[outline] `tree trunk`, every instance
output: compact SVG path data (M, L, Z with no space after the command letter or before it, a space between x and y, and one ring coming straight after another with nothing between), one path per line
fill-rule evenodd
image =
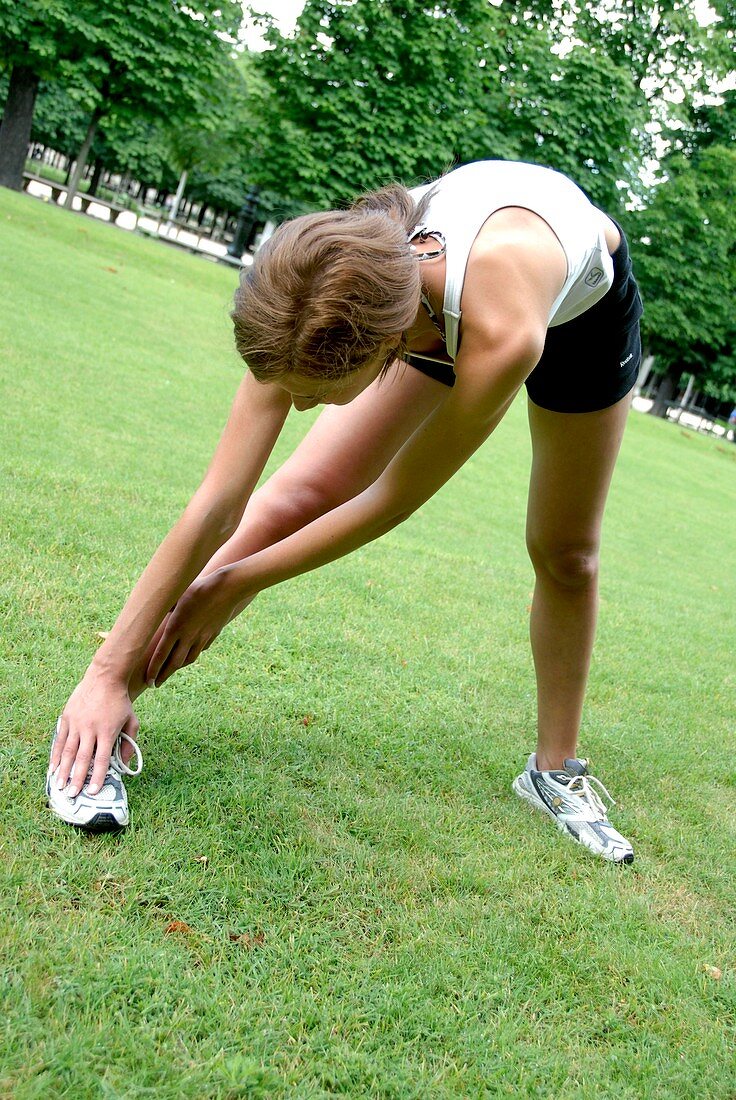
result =
M96 196L97 194L100 183L103 170L102 164L99 160L95 163L90 182L90 184L87 193L91 196Z
M75 165L69 181L67 193L64 205L67 209L72 209L73 200L80 183L89 153L103 110L102 105L98 105L91 116L86 135L77 156Z
M649 411L649 414L662 418L666 417L668 404L671 402L675 392L676 382L674 378L668 374L663 377L657 390L652 407Z
M206 213L208 208L206 203L203 202L200 207L197 218L197 225L201 228L203 224Z
M654 363L654 356L647 354L643 354L641 364L636 383L636 388L637 392L642 393L649 377Z
M11 71L5 107L0 128L0 185L18 191L22 189L24 167L30 140L33 116L39 81L37 74L27 67L16 64Z

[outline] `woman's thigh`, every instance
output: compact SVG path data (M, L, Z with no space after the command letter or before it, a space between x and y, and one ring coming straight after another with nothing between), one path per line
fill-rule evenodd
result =
M356 495L375 481L408 438L447 395L449 388L408 366L399 364L382 379L378 379L347 405L327 405L295 450L262 488L264 493L302 492L325 500L328 507L333 507Z
M597 554L604 508L631 401L630 394L608 408L588 413L561 413L548 411L529 401L529 418L532 438L533 456L527 518L527 541L534 564L546 564L562 574L585 570L585 559L593 560Z
M327 406L292 454L250 499L237 529L212 557L202 571L203 576L276 542L362 491L375 481L407 439L448 394L448 387L407 366L398 365L388 375L372 384L349 404Z

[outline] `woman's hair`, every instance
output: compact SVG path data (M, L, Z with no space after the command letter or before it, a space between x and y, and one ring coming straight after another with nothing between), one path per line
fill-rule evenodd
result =
M420 226L431 196L427 193L418 204L403 186L392 185L360 197L346 210L309 214L282 224L256 254L252 267L243 273L232 311L237 349L258 381L276 381L286 373L328 381L343 379L387 351L387 339L396 337L396 344L387 358L386 367L403 351L404 341L398 337L413 323L420 302L420 279L418 259L409 246L409 235Z

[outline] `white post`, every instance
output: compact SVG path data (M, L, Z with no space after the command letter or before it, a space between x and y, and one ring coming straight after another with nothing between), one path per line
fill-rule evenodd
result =
M654 362L654 355L649 355L643 358L640 368L636 383L636 392L641 393L651 372Z
M272 236L276 228L276 223L272 220L268 220L265 224L263 230L256 236L253 248L254 253Z
M186 169L182 171L173 203L170 209L167 221L165 226L167 233L171 227L177 215L179 206L181 202L186 184L188 175L188 171Z
M693 388L695 379L694 375L691 373L684 395L680 402L680 407L683 408L689 403Z

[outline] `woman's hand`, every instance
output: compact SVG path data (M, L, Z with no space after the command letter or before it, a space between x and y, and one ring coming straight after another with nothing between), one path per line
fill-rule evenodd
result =
M162 634L149 662L145 675L149 686L160 686L177 670L193 663L212 643L227 623L237 616L254 598L255 592L245 597L234 589L229 567L224 567L194 581L184 593L164 621Z
M67 794L72 798L78 794L85 782L90 764L94 757L94 765L88 789L90 794L96 794L101 788L106 775L113 746L121 730L134 739L140 727L128 693L127 684L96 669L93 663L70 697L62 713L51 756L51 771L59 769L55 779L61 789L65 787L73 769ZM125 743L128 751L123 750L123 759L134 751Z

